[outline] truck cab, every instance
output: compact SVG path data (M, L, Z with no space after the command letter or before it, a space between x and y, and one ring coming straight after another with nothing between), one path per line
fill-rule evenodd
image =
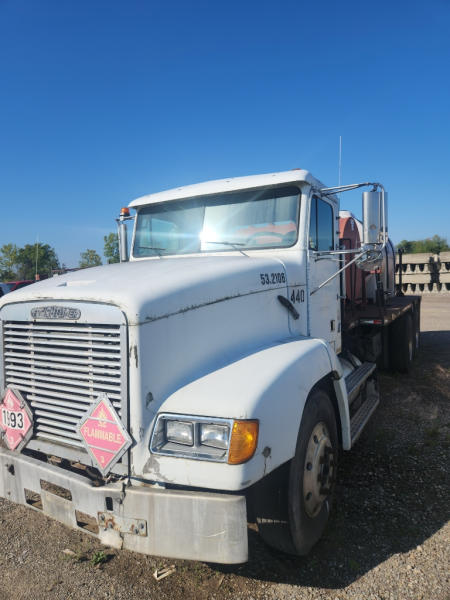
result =
M404 302L400 308L389 309L390 290L383 290L377 277L377 297L370 302L347 305L345 271L358 260L362 268L370 255L381 272L385 242L342 250L339 235L339 204L337 196L304 169L208 182L149 195L130 202L136 213L129 257L122 246L122 263L56 276L0 300L0 333L2 337L0 427L2 433L0 495L52 516L73 527L83 527L90 518L90 531L104 543L150 554L236 564L247 559L247 521L254 518L266 543L292 554L306 554L325 529L332 501L339 451L350 449L379 403L376 368L391 340L381 332L401 316L405 353L413 344L419 301ZM384 198L377 211L384 216ZM123 242L125 216L120 221Z

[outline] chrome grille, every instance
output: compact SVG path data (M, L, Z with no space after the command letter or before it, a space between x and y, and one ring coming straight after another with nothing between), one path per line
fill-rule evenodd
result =
M4 371L5 383L21 391L33 411L35 426L34 436L39 439L83 449L83 445L76 431L76 424L97 398L100 392L106 393L120 416L122 412L123 387L121 363L121 325L72 324L51 322L18 322L6 321L3 325Z

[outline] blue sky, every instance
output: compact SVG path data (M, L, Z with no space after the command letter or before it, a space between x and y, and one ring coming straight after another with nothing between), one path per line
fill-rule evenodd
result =
M0 0L0 200L2 208L1 244L11 242L21 245L40 239L54 247L62 262L76 267L81 251L91 247L102 253L104 235L115 228L114 219L121 206L140 195L208 179L276 171L299 167L308 169L328 185L337 185L339 136L343 138L342 182L380 180L389 192L390 232L393 242L439 235L450 238L450 0L401 1L244 2L180 2L72 0ZM342 206L360 214L360 193L342 195Z

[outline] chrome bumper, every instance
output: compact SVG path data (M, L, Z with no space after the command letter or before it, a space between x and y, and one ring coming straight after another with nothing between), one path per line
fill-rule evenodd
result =
M121 483L108 484L101 487L94 487L89 479L27 456L0 448L0 496L8 500L31 507L73 528L86 530L80 526L80 513L94 517L98 527L98 533L86 532L96 536L105 545L152 555L230 564L246 562L248 555L246 506L246 497L216 493L170 490L145 486L126 486ZM30 496L40 495L39 507L30 505ZM52 486L65 489L65 494L55 494Z

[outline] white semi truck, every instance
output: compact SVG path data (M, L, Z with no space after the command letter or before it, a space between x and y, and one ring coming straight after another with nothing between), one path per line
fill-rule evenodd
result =
M0 429L3 435L0 451L0 496L42 512L70 526L82 528L105 544L150 554L223 563L243 563L248 557L247 524L253 520L266 543L291 554L305 554L321 536L329 516L339 453L351 449L379 402L376 366L407 371L418 346L420 298L394 296L394 250L387 233L387 202L383 186L374 182L329 189L305 170L212 181L152 194L133 201L134 218L123 211L119 220L121 263L56 276L0 299ZM339 193L364 186L362 223L346 212L339 214ZM129 258L125 236L127 220L135 218Z

